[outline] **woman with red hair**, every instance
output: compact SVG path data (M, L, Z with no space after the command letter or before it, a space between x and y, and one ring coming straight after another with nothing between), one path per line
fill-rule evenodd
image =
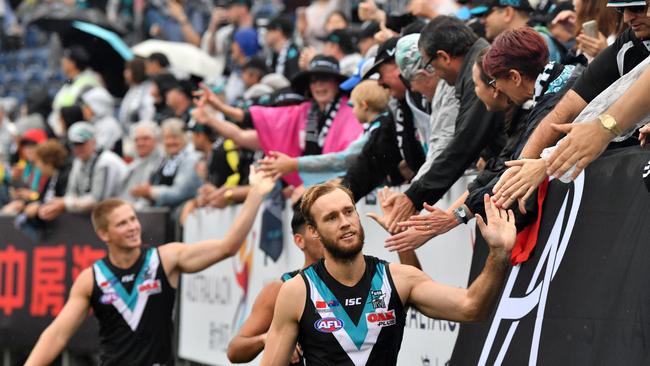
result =
M575 77L569 82L575 67L570 65L566 66L552 62L547 64L548 56L547 49L543 39L533 30L529 28L520 28L503 33L495 39L490 50L484 55L483 64L486 72L491 78L492 85L507 95L515 104L522 105L530 104L532 109L526 122L525 132L519 137L511 158L517 159L526 142L541 119L553 109L568 87L574 81ZM508 163L509 166L520 165L523 169L541 172L545 170L545 162L540 159L526 159ZM524 187L515 184L510 186L507 181L495 187L498 204L512 204L500 198L502 192L507 197L511 197L510 192L517 192ZM523 204L532 194L541 180L519 195ZM534 174L543 180L544 174Z

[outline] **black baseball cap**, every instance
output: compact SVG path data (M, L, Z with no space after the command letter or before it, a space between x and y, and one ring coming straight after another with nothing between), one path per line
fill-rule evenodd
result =
M294 26L292 21L286 16L280 15L270 20L270 21L266 27L267 30L279 30L288 38L292 36L294 31Z
M371 68L361 77L364 79L366 79L378 72L379 67L383 64L389 62L395 62L395 56L396 48L399 37L392 37L380 45L375 57L375 61Z
M373 38L375 34L380 31L380 27L378 23L373 21L368 21L363 23L354 36L358 42L364 39Z
M491 9L501 7L511 7L515 9L527 12L532 12L533 9L528 0L485 0L480 2L477 6L470 10L470 14L477 17L480 17L488 14Z
M349 33L345 30L341 29L338 29L331 32L326 36L320 39L324 42L329 42L338 44L342 50L346 54L350 54L355 52L356 48Z

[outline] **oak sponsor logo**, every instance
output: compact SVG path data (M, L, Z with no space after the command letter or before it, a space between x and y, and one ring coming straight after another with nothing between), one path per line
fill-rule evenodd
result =
M161 292L162 288L160 280L155 280L157 281L152 281L146 282L138 286L138 292L143 293L147 293L150 295L157 294Z
M392 326L392 325L396 324L395 314L394 310L390 310L386 312L381 312L369 313L366 315L366 319L369 324L375 324L380 327Z
M338 318L330 317L317 320L314 324L315 329L323 333L332 333L343 328L344 326L344 322Z

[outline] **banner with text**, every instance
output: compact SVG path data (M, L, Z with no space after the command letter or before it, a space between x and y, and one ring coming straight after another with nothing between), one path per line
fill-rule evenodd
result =
M650 335L650 291L646 283L650 277L650 194L644 185L642 174L648 168L649 150L635 147L607 152L593 163L572 184L564 184L556 180L551 182L546 199L537 244L529 260L511 269L498 305L488 322L461 326L450 365L650 365L650 349L646 341ZM486 245L477 239L469 280L476 277L487 256Z

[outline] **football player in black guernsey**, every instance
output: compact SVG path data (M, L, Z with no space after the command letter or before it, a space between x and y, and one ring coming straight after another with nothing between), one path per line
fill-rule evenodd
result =
M324 246L324 258L314 264L283 284L280 290L261 365L286 366L298 341L307 365L371 365L375 366L396 365L404 329L406 308L411 305L428 317L463 322L484 320L493 308L510 264L511 251L515 243L516 231L513 212L499 209L487 195L484 199L487 222L478 216L477 224L489 246L490 252L483 271L467 289L451 287L435 282L419 269L408 265L389 263L373 257L363 255L364 234L351 192L338 185L328 183L310 187L303 196L301 208L309 229L317 234Z
M195 273L236 254L249 232L264 197L274 188L276 177L268 177L251 167L250 180L251 189L238 216L223 239L204 240L193 244L171 243L155 247L143 247L140 223L132 206L124 201L113 199L102 201L92 212L93 226L100 239L106 243L109 255L82 271L73 284L66 304L52 323L43 332L26 362L27 366L38 366L51 364L92 309L99 322L100 354L101 365L137 366L171 366L174 362L172 347L173 324L172 317L176 289L181 273Z

